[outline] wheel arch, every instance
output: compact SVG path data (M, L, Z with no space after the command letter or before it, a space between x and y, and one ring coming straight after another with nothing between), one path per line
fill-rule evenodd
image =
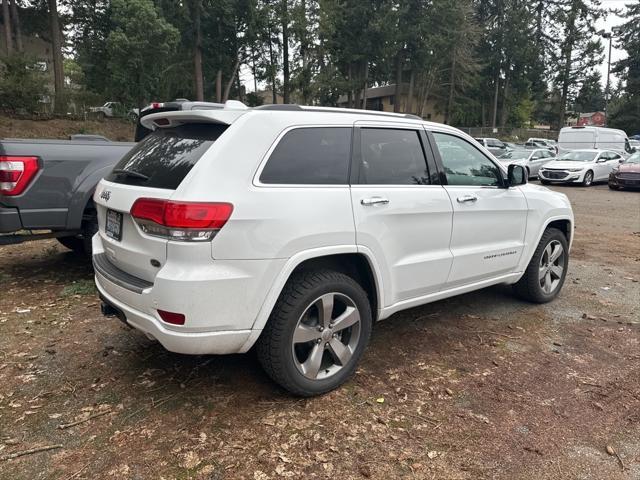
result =
M381 277L375 261L368 252L359 251L357 247L353 245L340 247L325 247L302 252L289 259L274 282L257 316L252 328L256 333L247 341L253 343L257 338L267 322L273 308L287 281L297 272L310 269L331 269L349 275L361 285L369 297L375 322L378 317L379 310L383 304L382 285Z

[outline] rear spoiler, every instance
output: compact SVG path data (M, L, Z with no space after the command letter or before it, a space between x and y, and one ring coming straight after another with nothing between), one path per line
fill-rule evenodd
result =
M223 108L208 110L192 110L165 112L150 114L142 118L140 122L143 126L150 129L174 127L188 123L207 123L229 125L236 121L237 119L249 111L249 108L240 102L228 101Z

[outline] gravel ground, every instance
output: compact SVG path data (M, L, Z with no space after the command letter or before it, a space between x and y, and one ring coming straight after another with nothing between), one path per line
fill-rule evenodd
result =
M5 479L237 479L313 478L502 479L640 479L640 192L610 192L604 184L589 188L553 187L568 194L575 208L577 227L567 282L558 300L546 305L530 305L514 298L509 287L499 286L402 312L375 326L372 342L356 375L345 387L317 399L293 399L271 383L261 371L253 354L222 357L191 357L172 354L116 320L101 318L89 265L52 241L0 248L0 478ZM11 455L48 445L56 448L11 459Z

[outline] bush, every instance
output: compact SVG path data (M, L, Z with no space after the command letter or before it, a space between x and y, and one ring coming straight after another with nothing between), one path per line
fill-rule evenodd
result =
M15 54L0 58L0 108L5 111L17 113L37 113L41 97L47 93L45 76L38 68L35 59L23 54Z

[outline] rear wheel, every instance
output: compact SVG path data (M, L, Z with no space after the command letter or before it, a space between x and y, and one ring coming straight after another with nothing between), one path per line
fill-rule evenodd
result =
M302 396L311 396L325 393L341 385L353 374L369 340L372 322L371 309L367 295L359 284L350 277L338 272L327 270L296 273L287 283L257 344L258 358L265 371L273 380L291 393Z
M553 228L548 228L544 233L534 254L523 276L514 286L515 292L524 299L536 303L545 303L554 299L560 291L565 280L568 264L568 245L566 237L560 230Z
M582 182L582 186L586 187L590 186L593 182L594 175L592 171L587 171L585 174L585 175Z
M76 253L90 256L92 251L92 238L98 230L98 224L96 210L88 207L84 214L80 233L74 236L58 237L57 239L59 243Z

